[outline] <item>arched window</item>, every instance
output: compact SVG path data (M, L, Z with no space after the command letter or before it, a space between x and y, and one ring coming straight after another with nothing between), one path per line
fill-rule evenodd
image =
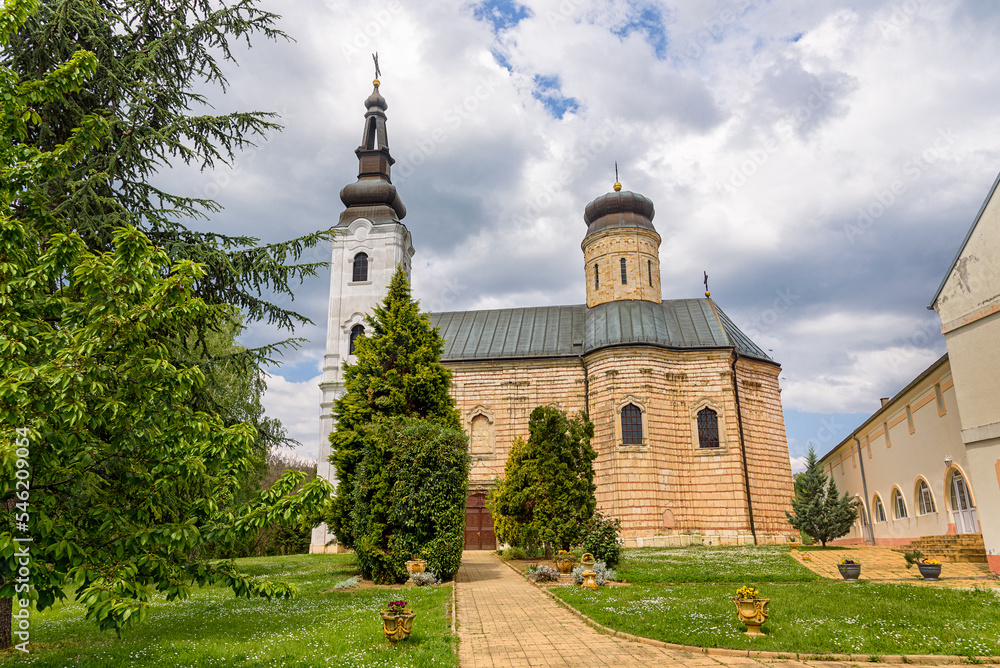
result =
M874 517L873 521L877 523L886 521L886 517L883 505L879 496L876 494L873 498Z
M924 480L920 479L917 486L916 495L918 502L918 510L920 515L927 514L936 513L936 509L930 488Z
M595 290L599 289L600 285L599 276L599 267L597 263L595 263L594 268L594 278Z
M908 518L904 497L898 489L893 489L892 501L893 513L894 519L903 519Z
M367 135L366 148L368 150L372 150L376 148L376 140L377 130L376 119L373 117L369 119L369 123Z
M621 408L622 438L623 445L641 445L643 442L642 425L642 414L640 408L631 403Z
M647 260L647 264L648 278L649 286L652 287L653 285L651 271L651 260Z
M621 283L626 286L627 283L627 276L626 259L621 257L620 261L621 275Z
M699 448L708 448L719 447L720 443L719 440L718 421L716 412L707 407L701 410L697 413L699 444Z
M364 282L368 280L368 258L367 254L362 252L357 254L354 258L353 263L353 282Z
M859 503L858 508L860 523L862 527L866 527L868 525L868 521L867 514L865 508L863 504Z
M364 336L365 330L361 324L352 326L349 339L349 354L354 356L356 347L356 339L359 337Z

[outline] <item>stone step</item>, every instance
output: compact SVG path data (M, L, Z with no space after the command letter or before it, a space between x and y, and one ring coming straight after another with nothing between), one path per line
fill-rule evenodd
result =
M981 534L959 534L961 535L924 536L910 544L891 548L900 554L914 550L919 550L927 558L936 558L944 562L959 563L983 563L987 561L984 543Z

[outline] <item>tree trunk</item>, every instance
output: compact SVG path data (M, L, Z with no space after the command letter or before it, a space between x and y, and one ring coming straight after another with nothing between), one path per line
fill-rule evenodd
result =
M9 648L12 644L12 622L13 598L0 598L0 651Z

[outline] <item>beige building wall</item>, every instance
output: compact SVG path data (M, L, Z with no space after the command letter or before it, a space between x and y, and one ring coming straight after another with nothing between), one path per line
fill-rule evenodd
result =
M980 512L980 520L990 570L1000 574L1000 197L995 183L932 305L940 316L954 376L961 422L961 433L970 467L969 473L978 495L978 506L988 512Z
M748 478L758 542L784 542L794 533L785 518L793 491L778 385L778 367L741 359L736 366L741 401L748 476L744 472L732 377L732 354L727 351L679 351L625 347L602 350L582 358L447 363L453 374L452 390L468 430L474 463L470 487L484 489L502 474L514 438L528 438L528 415L537 405L554 405L571 413L588 407L596 431L592 444L598 454L595 464L598 510L621 520L627 545L686 544L753 544L745 487ZM719 414L720 448L699 449L696 413L707 405ZM627 404L637 405L643 413L643 444L622 444L620 411Z
M952 477L957 473L964 477L975 502L978 498L976 483L969 478L972 466L961 438L957 397L948 359L947 355L936 362L821 460L824 470L837 484L839 491L864 498L866 517L870 514L876 544L882 546L904 545L921 537L956 533L956 524L951 502ZM849 535L833 543L852 544L870 542L871 535L860 516ZM921 480L929 487L933 501L933 512L921 513L919 491ZM893 499L896 491L902 496L906 512L906 517L898 517ZM881 500L885 520L878 519L875 498Z

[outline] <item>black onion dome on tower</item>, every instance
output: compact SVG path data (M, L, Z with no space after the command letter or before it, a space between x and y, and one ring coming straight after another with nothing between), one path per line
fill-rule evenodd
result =
M652 221L655 213L652 201L640 194L629 191L619 191L620 185L616 184L615 191L603 195L590 202L585 208L584 219L588 227L587 236L604 230L618 228L640 228L655 231Z
M357 181L344 187L340 193L340 198L347 208L340 216L339 226L345 226L359 218L369 219L373 224L398 222L406 216L406 210L390 178L391 168L395 161L390 154L386 130L386 115L387 103L379 91L379 81L375 79L373 92L365 101L366 109L364 130L361 144L355 152L359 160L359 173Z

